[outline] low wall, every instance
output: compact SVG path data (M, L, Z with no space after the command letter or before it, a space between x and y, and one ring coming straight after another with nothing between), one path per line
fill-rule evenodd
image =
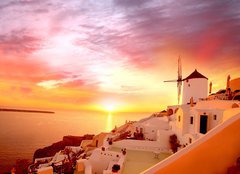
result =
M240 113L240 108L232 108L234 109L229 109L224 111L223 114L223 122L227 120L233 116L239 113Z
M134 150L151 151L156 151L165 152L169 150L169 149L162 145L162 143L158 141L154 141L138 140L122 140L113 143L112 147L125 148L130 150Z
M227 172L227 168L233 165L238 157L240 156L240 128L240 114L238 114L210 131L210 132L200 139L199 139L194 143L188 146L170 157L166 159L149 169L143 172L143 174L177 174L181 173L208 174L222 174Z

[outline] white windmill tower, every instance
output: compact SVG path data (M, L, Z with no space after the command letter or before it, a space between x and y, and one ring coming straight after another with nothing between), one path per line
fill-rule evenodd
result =
M181 59L179 56L178 63L178 78L177 80L173 80L165 81L163 82L177 82L178 92L178 104L180 103L181 91L182 84L183 82L183 87L182 104L189 104L191 99L192 99L193 102L195 102L199 100L199 98L206 98L208 94L208 78L203 75L196 70L187 77L183 79L182 78L182 70Z
M183 91L182 104L186 104L190 103L190 99L192 98L194 102L196 102L201 98L207 98L208 94L208 78L203 75L200 73L195 69L196 70L189 75L189 76L184 79L183 80Z

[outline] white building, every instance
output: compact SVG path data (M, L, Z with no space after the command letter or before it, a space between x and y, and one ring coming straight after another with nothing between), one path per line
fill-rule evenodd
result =
M88 160L86 159L82 159L77 161L77 172L83 172L86 174L112 174L112 169L114 165L119 165L120 167L120 169L119 173L121 172L125 159L125 155L124 155L121 153L111 151L107 150L103 150L98 148L94 150L93 150L91 155ZM88 172L87 173L87 168L90 171Z
M141 122L138 122L134 124L135 130L138 130L143 133L144 139L154 141L158 140L157 139L157 135L159 130L169 130L169 118L167 117L150 117L150 118Z
M205 100L201 101L198 101L195 106L191 107L190 104L185 105L181 105L180 107L174 116L175 118L171 123L172 129L176 134L179 138L181 144L186 145L190 144L191 143L198 138L202 136L215 127L223 122L227 119L236 114L240 112L240 103L239 101L229 100Z

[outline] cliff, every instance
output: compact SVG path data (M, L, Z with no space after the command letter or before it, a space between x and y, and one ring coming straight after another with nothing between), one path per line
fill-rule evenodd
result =
M37 149L34 153L33 158L33 162L36 158L40 158L54 156L58 151L62 150L67 146L80 146L82 140L92 140L94 135L87 135L89 134L82 136L64 136L62 141L57 142L53 144L50 146L39 149Z

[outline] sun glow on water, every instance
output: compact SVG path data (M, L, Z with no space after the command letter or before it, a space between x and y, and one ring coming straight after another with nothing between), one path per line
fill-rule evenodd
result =
M107 118L106 132L107 131L109 132L113 129L112 124L112 116L110 112L109 111Z

